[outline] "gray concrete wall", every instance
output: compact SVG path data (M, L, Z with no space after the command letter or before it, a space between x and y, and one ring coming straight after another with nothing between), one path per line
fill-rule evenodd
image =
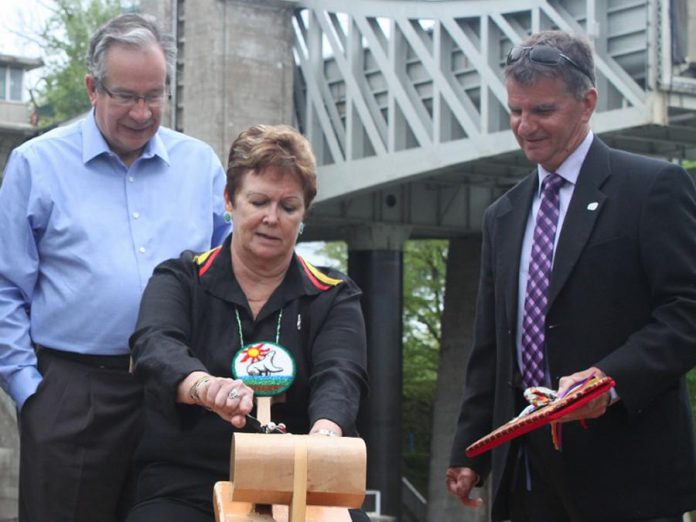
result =
M242 129L257 123L291 123L293 111L293 84L294 64L292 52L293 33L292 22L292 3L279 0L188 0L184 2L173 0L142 0L141 5L144 12L155 15L164 28L175 29L179 45L178 88L174 88L174 102L180 109L171 108L177 119L171 125L212 145L225 165L230 144ZM175 13L179 19L177 25L171 22Z
M17 514L19 445L14 404L5 393L0 390L0 522L7 522L16 520Z
M196 11L187 6L185 16L185 50L183 76L183 96L180 102L184 107L183 131L199 137L213 146L225 164L229 146L241 130L255 123L290 123L292 116L292 87L293 71L291 10L282 2L217 0L196 5Z

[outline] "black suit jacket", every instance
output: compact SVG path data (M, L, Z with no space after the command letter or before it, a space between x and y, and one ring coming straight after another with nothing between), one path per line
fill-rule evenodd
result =
M676 165L611 149L595 137L582 167L559 237L549 289L549 305L546 321L546 355L553 387L558 387L558 378L596 365L615 380L620 400L585 430L577 423L564 424L562 456L576 503L589 520L619 521L679 513L696 507L696 444L684 374L696 364L696 194L690 177ZM531 203L538 184L536 170L487 209L484 219L481 273L472 353L467 368L464 397L452 452L451 465L471 467L483 477L492 471L492 519L506 519L511 450L509 443L472 460L463 454L467 445L514 417L518 393L515 344L520 250Z

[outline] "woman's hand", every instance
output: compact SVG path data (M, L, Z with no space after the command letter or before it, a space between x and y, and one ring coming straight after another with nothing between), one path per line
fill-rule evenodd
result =
M213 412L236 427L241 429L246 423L246 415L253 409L253 390L247 386L240 380L212 376L204 372L192 372L179 385L177 392L177 401L188 404L196 404Z
M310 430L309 434L312 435L338 436L342 436L342 430L340 426L334 422L327 419L318 419L314 424Z

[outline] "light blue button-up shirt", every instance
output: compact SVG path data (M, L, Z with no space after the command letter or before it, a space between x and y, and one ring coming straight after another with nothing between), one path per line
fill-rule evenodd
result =
M35 391L42 378L37 369L33 343L82 354L119 355L128 353L128 338L134 329L141 295L154 268L160 261L177 256L185 249L203 251L221 243L230 230L223 218L225 174L216 155L207 144L162 127L146 146L140 157L128 167L110 150L91 114L82 121L51 131L16 148L10 157L0 191L0 383L20 407Z

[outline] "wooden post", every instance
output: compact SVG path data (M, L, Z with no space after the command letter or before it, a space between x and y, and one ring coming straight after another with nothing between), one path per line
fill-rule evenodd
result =
M290 508L290 522L304 522L306 509L307 497L307 442L306 438L298 439L295 447L294 460L293 493Z

